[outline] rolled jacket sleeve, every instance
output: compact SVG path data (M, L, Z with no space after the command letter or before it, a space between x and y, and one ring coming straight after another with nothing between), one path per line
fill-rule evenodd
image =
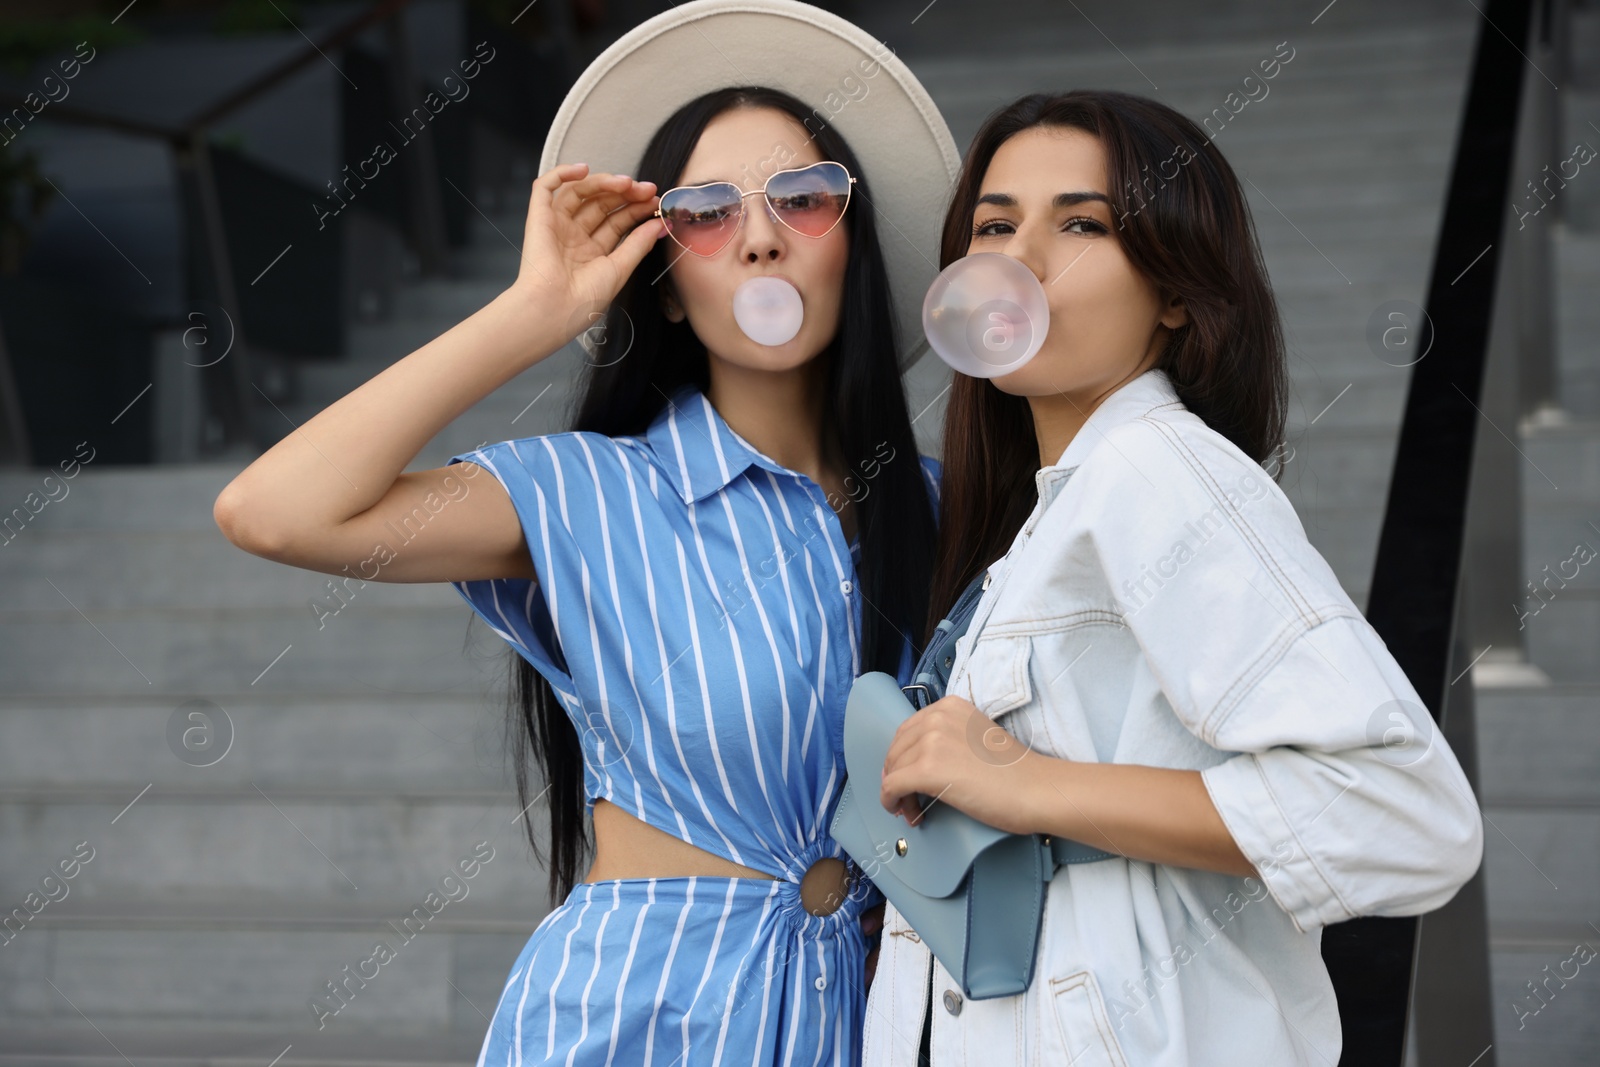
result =
M1362 915L1415 915L1443 906L1477 870L1482 854L1482 820L1465 775L1432 718L1374 630L1363 618L1346 616L1329 620L1302 635L1218 727L1218 746L1242 753L1201 773L1209 795L1242 852L1256 865L1271 893L1302 931Z
M1271 894L1302 932L1361 915L1416 915L1445 904L1477 870L1482 855L1482 815L1459 763L1399 665L1308 540L1290 502L1260 467L1224 439L1186 439L1159 423L1137 421L1115 429L1085 465L1084 506L1096 508L1094 551L1123 616L1178 719L1197 738L1232 757L1201 772L1211 799L1242 852L1257 866Z

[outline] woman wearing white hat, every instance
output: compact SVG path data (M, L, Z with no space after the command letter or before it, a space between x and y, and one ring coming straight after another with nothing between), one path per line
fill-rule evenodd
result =
M932 276L945 188L960 166L950 135L916 78L885 48L850 23L802 3L699 0L649 20L604 52L574 86L551 127L534 185L517 281L484 308L325 410L250 466L218 497L217 518L232 541L258 554L329 574L374 556L378 581L449 581L517 652L517 775L521 803L549 805L553 909L528 940L503 987L479 1063L856 1062L868 964L862 914L881 900L827 831L843 783L842 714L852 679L868 669L909 677L932 559L939 464L918 454L899 376L923 352L919 305ZM571 431L509 440L455 456L445 468L404 473L405 466L451 419L583 331L591 357ZM420 514L427 534L383 554L372 548ZM596 826L595 860L576 887L586 811ZM529 795L528 751L542 759L548 789Z

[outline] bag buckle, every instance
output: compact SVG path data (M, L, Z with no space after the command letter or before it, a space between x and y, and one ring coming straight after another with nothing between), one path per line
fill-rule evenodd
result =
M919 710L927 706L929 702L930 687L924 684L914 683L901 687L901 691L906 695L915 708ZM910 690L920 690L922 694L920 699L912 697Z

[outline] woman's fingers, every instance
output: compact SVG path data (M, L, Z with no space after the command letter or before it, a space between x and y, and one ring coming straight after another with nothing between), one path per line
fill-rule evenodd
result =
M587 173L588 165L584 163L571 163L567 164L558 164L542 174L535 180L534 185L553 195L564 183L575 180Z
M566 185L582 178L587 172L587 164L583 163L558 165L543 173L532 183L529 213L531 217L552 206L555 198Z
M592 195L609 182L613 184L618 176L605 172L588 172L586 164L584 171L563 182L553 193L553 202L556 207L570 211L586 196Z
M923 810L917 795L909 794L900 799L895 809L894 813L906 819L908 823L914 825L920 820Z
M899 760L892 756L885 762L885 769L880 782L880 805L891 814L900 816L914 824L922 815L921 795L915 791L915 782L908 780L911 776L909 771L899 769Z
M626 236L633 231L638 224L654 215L656 206L653 198L645 201L629 203L617 208L605 216L593 234L594 239L608 254L615 249Z
M654 186L650 183L632 183L630 188L623 190L606 190L589 197L575 210L573 218L583 232L598 235L597 231L602 224L619 209L628 205L648 202L654 211Z
M632 179L627 176L602 172L587 174L562 184L553 197L554 207L572 216L582 207L585 200L602 193L626 191L632 184Z
M619 192L603 192L586 198L572 208L571 217L581 232L592 235L599 226L613 210L632 202Z
M894 730L894 736L890 740L890 749L883 759L883 773L878 786L878 801L889 814L901 814L902 801L906 800L906 794L899 789L898 779L904 777L899 768L922 723L917 719L923 713L919 710Z
M532 185L522 258L525 271L519 272L519 280L550 285L560 276L569 276L585 262L618 251L627 232L653 211L654 185L634 181L631 177L603 172L591 173L586 163L557 165L539 176ZM621 267L631 259L635 250L641 259L654 237L640 235L641 248L628 250L614 265Z
M666 234L665 225L659 219L647 218L634 228L606 257L615 265L621 279L629 277L657 241Z
M900 723L891 739L891 742L886 754L885 769L897 765L908 749L914 745L931 720L931 705L917 711Z
M525 224L525 247L530 245L536 233L549 233L551 226L548 219L553 209L555 199L568 184L581 180L587 172L587 163L558 165L543 173L532 183L527 220Z
M885 784L892 784L895 800L892 810L914 826L920 821L927 808L925 802L933 791L923 793L917 788L925 784L922 778L926 771L913 769L927 756L933 755L933 735L929 732L937 728L939 711L930 705L902 723L898 729L886 760Z

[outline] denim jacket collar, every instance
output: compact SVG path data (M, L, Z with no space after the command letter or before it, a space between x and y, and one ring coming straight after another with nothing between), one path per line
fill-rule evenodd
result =
M1166 372L1153 366L1121 386L1104 399L1069 443L1057 463L1041 468L1035 475L1041 508L1048 508L1073 471L1113 427L1142 416L1154 409L1181 402Z

